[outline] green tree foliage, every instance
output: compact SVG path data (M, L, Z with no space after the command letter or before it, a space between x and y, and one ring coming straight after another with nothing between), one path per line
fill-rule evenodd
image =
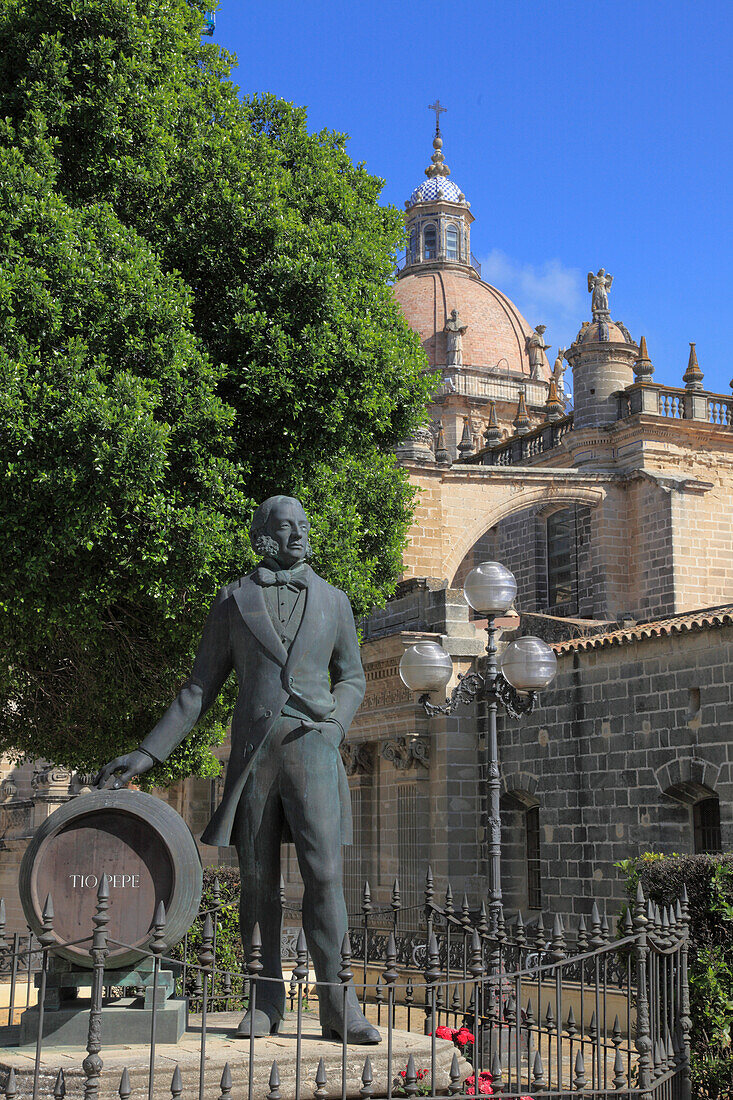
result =
M0 421L2 580L3 697L11 700L0 716L0 746L87 768L137 742L167 703L188 666L213 591L253 564L245 533L253 503L275 491L301 494L313 517L317 568L348 592L357 613L364 613L393 589L409 524L412 491L389 451L421 421L428 389L422 352L393 299L388 279L403 230L399 211L377 204L382 182L350 162L342 134L307 132L305 112L271 96L241 100L229 77L234 59L200 36L201 12L185 0L0 0L0 169L4 175L0 211ZM213 767L204 747L221 730L222 708L205 729L192 735L165 773L168 777Z
M4 748L87 767L109 755L111 747L135 742L186 673L193 632L216 584L247 558L245 530L252 503L243 486L230 433L235 414L215 393L215 376L191 329L188 291L177 276L163 274L148 245L105 206L70 207L12 151L0 148L0 321L3 337L0 353L0 533L3 567L0 585L0 634L2 646L0 731ZM191 739L179 757L177 770L207 770L206 740L221 732L222 708L211 717L207 736Z

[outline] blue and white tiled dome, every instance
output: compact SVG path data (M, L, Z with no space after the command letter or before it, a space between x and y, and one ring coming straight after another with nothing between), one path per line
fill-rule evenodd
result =
M419 202L437 201L441 199L445 201L466 203L465 196L457 185L451 180L440 176L425 180L413 191L406 205L411 206Z

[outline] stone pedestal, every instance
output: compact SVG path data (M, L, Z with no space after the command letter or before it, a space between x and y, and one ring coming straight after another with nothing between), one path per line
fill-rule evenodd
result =
M145 1007L142 998L122 998L102 1009L102 1030L103 1042L139 1046L149 1043L151 1031L151 1009ZM44 1012L44 1050L48 1050L50 1058L54 1049L86 1045L89 1022L90 1000L75 999L61 1002L61 1008ZM156 1013L156 1034L160 1043L177 1043L185 1032L187 1003L185 999L171 999L165 1000L161 996ZM19 1046L35 1045L38 1029L38 1007L25 1010L20 1019Z

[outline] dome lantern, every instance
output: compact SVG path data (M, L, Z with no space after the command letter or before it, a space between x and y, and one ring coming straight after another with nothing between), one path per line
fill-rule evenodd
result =
M440 116L446 109L437 101L429 107L436 112L436 122L431 161L425 171L426 179L414 189L406 203L406 221L409 237L405 264L399 273L399 277L420 267L428 266L432 268L448 266L466 269L475 278L470 248L470 226L473 218L464 194L455 182L449 178L450 172L442 151L443 141L439 123Z

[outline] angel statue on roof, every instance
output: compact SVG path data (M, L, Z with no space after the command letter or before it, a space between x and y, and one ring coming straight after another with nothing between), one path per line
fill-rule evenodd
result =
M593 320L606 320L610 318L608 299L608 293L613 281L613 276L607 273L602 267L595 276L592 271L588 273L588 292L592 294L592 312Z

